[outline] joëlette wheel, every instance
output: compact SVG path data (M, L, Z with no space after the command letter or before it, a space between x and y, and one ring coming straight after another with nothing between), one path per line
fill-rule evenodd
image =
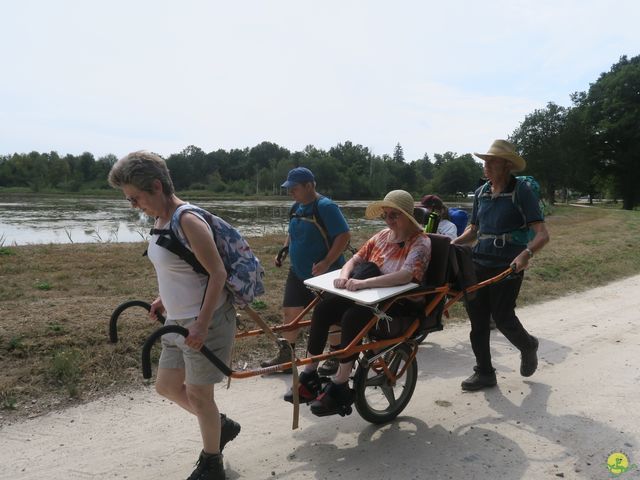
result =
M354 377L355 403L356 408L363 419L375 424L381 424L391 421L401 413L410 400L416 386L418 370L416 358L412 354L413 348L409 345L404 343L375 360L368 366L360 364ZM368 353L369 358L374 357L373 353ZM389 374L385 373L385 365Z

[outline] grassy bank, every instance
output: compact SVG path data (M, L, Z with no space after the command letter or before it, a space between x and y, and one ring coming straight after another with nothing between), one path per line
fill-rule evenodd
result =
M119 321L120 342L114 346L108 342L107 327L111 313L118 304L131 299L152 300L156 292L154 272L148 260L142 257L143 244L76 244L11 247L0 248L0 319L0 365L0 423L50 410L61 406L144 384L139 369L140 346L150 331L157 326L145 318L141 309L130 309ZM525 280L520 299L520 305L570 294L640 272L640 213L598 208L558 207L547 221L553 241L534 260ZM272 261L282 242L281 235L251 239L252 246L267 269L267 294L261 298L263 318L272 323L280 323L279 307L286 270L273 268ZM262 337L237 343L234 365L257 366L258 360L272 351L271 341ZM360 244L371 232L357 231L354 244ZM461 308L455 308L453 321L465 318ZM249 320L241 319L240 323L249 325Z

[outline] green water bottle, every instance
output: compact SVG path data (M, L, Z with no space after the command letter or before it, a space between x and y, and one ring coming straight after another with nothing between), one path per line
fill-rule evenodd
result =
M437 233L437 231L439 223L439 215L435 212L433 211L429 213L425 227L425 232L428 233Z

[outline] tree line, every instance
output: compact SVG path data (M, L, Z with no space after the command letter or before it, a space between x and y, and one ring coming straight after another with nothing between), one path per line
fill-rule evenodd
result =
M325 150L308 145L304 150L293 152L274 143L265 141L251 148L212 151L207 153L197 146L190 146L165 158L177 190L206 190L218 194L241 195L287 195L280 186L286 178L289 170L297 166L305 166L313 170L320 191L336 199L375 199L388 190L401 188L418 195L433 191L445 194L475 190L483 170L470 154L459 156L454 153L435 154L433 162L426 153L422 159L406 162L401 145L397 144L392 155L374 155L367 147L347 141ZM0 186L28 188L35 192L53 189L76 192L86 189L109 189L106 178L111 166L118 160L113 154L96 159L88 151L79 156L67 155L61 158L56 152L44 153L32 152L28 154L16 154L0 157Z
M508 138L514 143L528 164L526 173L535 176L541 184L544 197L552 204L559 194L565 200L573 191L592 196L598 194L622 199L624 209L633 209L640 201L640 55L629 59L624 56L584 91L571 94L572 106L564 107L552 103L529 114ZM482 175L481 165L469 153L461 155L449 152L407 161L399 142L391 155L375 155L365 146L346 141L326 150L311 145L300 151L291 151L272 142L263 142L250 148L206 152L196 146L190 146L166 158L177 190L206 190L218 194L241 195L283 195L280 185L291 168L302 165L311 169L316 176L319 191L336 199L373 199L392 189L404 189L418 197L427 192L448 195L475 190ZM89 189L109 189L105 178L116 159L112 154L97 159L88 151L79 156L32 152L0 156L0 187L26 187L36 192L51 189L73 192Z

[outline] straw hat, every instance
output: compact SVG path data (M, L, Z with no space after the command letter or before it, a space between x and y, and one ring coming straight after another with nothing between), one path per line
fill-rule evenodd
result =
M516 153L514 145L505 140L495 140L486 154L474 153L474 155L484 160L487 160L493 158L502 158L511 162L513 172L518 172L524 170L526 167L526 161Z
M378 218L383 212L383 207L393 208L398 210L411 220L418 229L422 229L422 228L413 216L414 204L413 196L404 190L395 190L388 193L387 194L382 201L377 201L372 203L366 208L365 215L366 218L371 219Z

